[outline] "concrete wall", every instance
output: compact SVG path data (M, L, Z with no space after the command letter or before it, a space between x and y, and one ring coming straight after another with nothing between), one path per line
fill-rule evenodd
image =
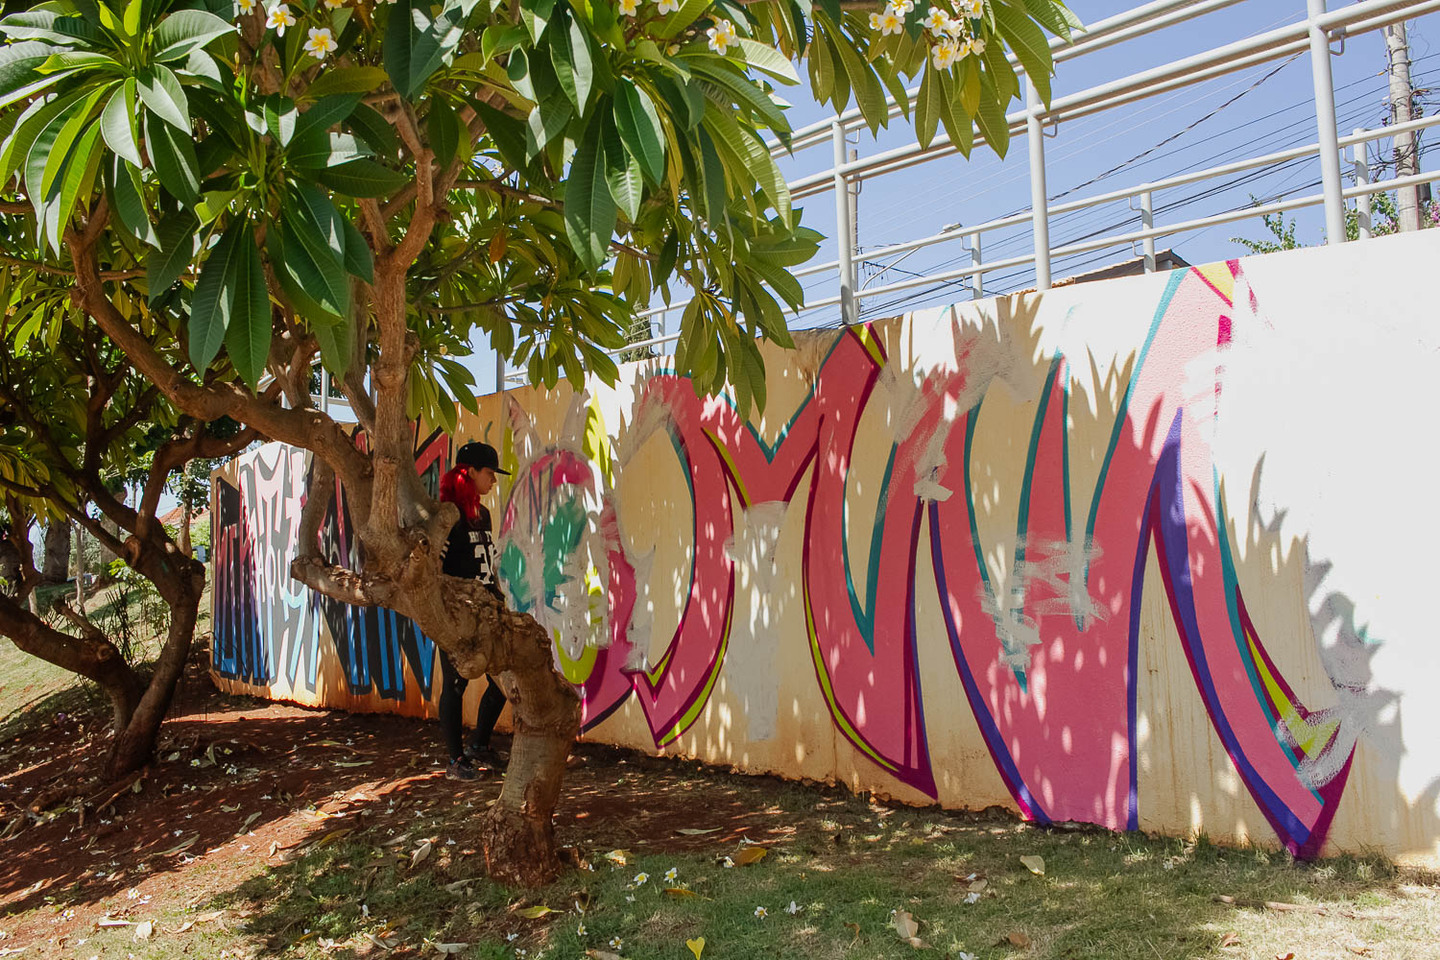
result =
M1440 528L1433 509L1432 387L1440 330L1433 288L1440 230L930 310L848 331L801 336L796 352L768 351L767 411L743 420L725 399L700 399L659 360L624 367L620 386L488 396L460 433L497 444L516 478L493 495L508 595L555 631L558 664L584 697L586 737L958 808L1004 804L1035 820L1070 820L1284 846L1303 856L1347 848L1426 860L1440 855L1440 647L1430 609ZM230 689L342 708L429 712L438 693L433 645L407 621L314 598L287 578L308 465L305 455L272 445L232 464L218 477L214 673ZM422 469L437 470L451 443L443 434L422 441ZM343 508L325 533L333 556L350 555Z

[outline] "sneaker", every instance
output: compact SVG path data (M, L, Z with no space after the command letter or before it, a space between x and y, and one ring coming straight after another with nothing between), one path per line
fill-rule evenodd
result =
M464 781L472 781L477 779L479 774L469 760L463 756L447 764L445 776L449 779Z
M466 745L464 752L464 759L494 769L503 769L503 760L492 746L472 743Z

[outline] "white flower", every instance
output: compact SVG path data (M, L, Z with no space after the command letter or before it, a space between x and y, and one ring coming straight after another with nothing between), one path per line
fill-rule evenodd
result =
M956 10L958 14L964 17L972 19L976 19L982 16L983 12L983 0L956 0Z
M980 898L980 893L976 892L968 893L965 899L965 904L975 904Z
M793 916L797 914L801 909L796 902L792 900L789 905L785 908L786 912Z
M960 51L954 40L946 39L936 44L932 52L933 63L936 70L946 70L960 57Z
M632 903L636 902L636 897L632 894L630 894L625 897L626 903Z
M673 884L678 879L678 869L675 867L671 867L664 875L665 882Z
M981 38L977 37L969 43L969 51L977 56L983 54L986 48L986 42Z
M576 932L577 937L584 937L586 934L586 926L582 921L577 927Z
M633 883L637 886L645 884L649 878L648 873L642 872L635 876Z
M330 9L337 9L345 5L346 0L324 0L326 7Z
M942 8L932 6L923 21L926 28L933 34L939 34L946 33L950 18Z
M269 9L266 27L270 29L276 29L278 36L283 36L287 27L295 25L296 20L285 3L277 3Z
M877 30L881 28L882 16L879 12L872 12L869 16L869 25L872 30Z
M768 910L763 906L757 906L754 912L754 916L759 919L763 919L768 916Z
M887 0L887 9L894 11L898 16L902 18L914 9L914 0Z
M657 7L658 13L662 15L678 11L680 7L680 0L659 0Z
M337 49L338 45L329 28L310 28L308 32L308 39L303 48L318 60L322 60L330 53Z
M893 6L887 6L885 10L879 17L879 26L883 35L900 34L904 28L904 22L903 15L898 14Z
M727 869L732 868L736 865L735 864L732 858L727 855L722 862L722 866Z
M632 17L636 15L638 8L638 0L619 0L618 9L621 14L627 16Z
M507 942L513 942L519 938L519 934L512 932L506 936Z
M623 946L623 941L620 937L616 936L610 939L609 946L614 950L619 951Z
M737 42L737 37L734 24L727 20L718 20L717 24L706 31L709 40L708 47L724 57L729 47Z
M238 13L243 14L250 14L255 8L256 4L256 0L237 0Z

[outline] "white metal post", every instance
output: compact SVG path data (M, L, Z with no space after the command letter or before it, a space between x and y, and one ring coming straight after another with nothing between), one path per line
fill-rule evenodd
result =
M1345 241L1345 214L1329 43L1329 39L1320 22L1326 11L1326 0L1307 0L1309 20L1309 36L1321 169L1328 245Z
M972 300L984 299L982 274L977 270L982 265L982 253L981 234L977 232L972 235L970 248L971 264L977 271L972 276Z
M1368 185L1370 181L1368 166L1368 142L1363 140L1352 145L1353 157L1353 170L1357 186ZM1372 235L1372 227L1370 207L1371 196L1366 195L1356 197L1357 239L1369 239ZM1365 128L1356 128L1353 133L1357 138L1365 134Z
M1044 132L1040 114L1043 109L1038 92L1028 75L1026 79L1027 123L1031 187L1032 225L1037 290L1048 290L1051 285L1050 244L1048 220L1048 205L1044 150Z
M329 404L330 382L330 376L327 368L322 363L320 373L320 397L319 408L322 413L328 413Z
M1154 226L1153 205L1153 193L1149 190L1145 190L1140 194L1142 227L1145 231L1152 230ZM1154 235L1147 235L1143 241L1144 263L1144 269L1146 273L1152 273L1156 271L1156 244Z
M495 364L496 378L496 382L495 393L500 394L505 391L505 364L503 356L497 348L496 350Z
M837 269L839 279L841 316L844 324L852 325L858 322L855 295L853 220L850 208L850 194L848 180L842 168L847 160L847 145L844 125L838 119L832 123L832 134L834 153L834 188L836 209Z

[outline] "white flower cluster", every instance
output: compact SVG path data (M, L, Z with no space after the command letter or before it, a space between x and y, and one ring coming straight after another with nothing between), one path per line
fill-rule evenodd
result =
M640 0L618 0L618 12L628 17L637 17L640 5ZM662 16L678 11L681 5L680 0L659 0L657 7L657 13Z
M933 5L920 23L932 40L932 62L937 70L945 70L966 56L983 54L986 41L973 35L971 21L983 16L984 0L951 0L955 8L954 16L941 6ZM899 34L904 30L906 18L915 8L914 0L888 0L881 11L870 14L870 26L884 35Z
M318 60L323 60L339 47L331 27L310 27L308 31L308 38L304 45L304 51ZM275 30L277 35L283 37L287 28L295 26L299 22L287 3L275 2L268 7L265 28ZM238 13L243 15L252 13L256 6L256 0L237 0ZM345 6L346 0L323 0L323 7L333 10Z

